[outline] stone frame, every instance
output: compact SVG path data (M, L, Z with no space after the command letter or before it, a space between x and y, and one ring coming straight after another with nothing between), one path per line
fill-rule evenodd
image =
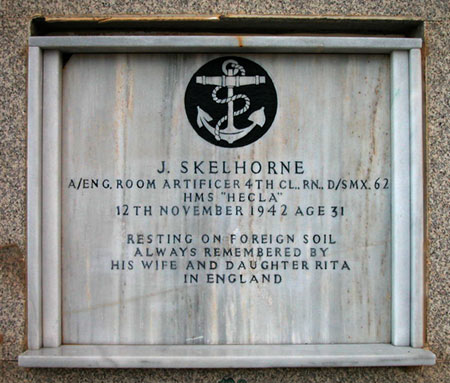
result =
M422 74L421 52L422 40L418 38L280 36L232 36L228 35L204 36L95 36L29 37L28 109L28 187L27 191L28 281L28 351L19 356L19 365L25 367L212 368L241 367L279 367L431 365L435 363L435 355L424 349L425 319L424 298L424 199ZM61 128L62 54L83 52L159 52L308 53L382 53L391 55L391 144L392 300L391 344L271 345L160 345L148 346L62 345L61 325Z

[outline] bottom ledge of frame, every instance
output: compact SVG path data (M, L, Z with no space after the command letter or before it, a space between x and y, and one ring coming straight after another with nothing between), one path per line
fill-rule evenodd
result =
M399 347L388 344L335 344L331 345L173 345L169 346L161 345L146 346L142 345L103 345L99 346L89 345L67 345L54 348L44 348L37 350L29 350L19 356L19 363L20 367L89 368L244 368L296 367L406 366L435 364L435 355L431 352L423 349L407 347Z

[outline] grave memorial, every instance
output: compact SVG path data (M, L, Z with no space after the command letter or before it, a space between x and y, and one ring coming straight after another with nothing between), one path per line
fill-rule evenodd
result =
M183 36L101 36L31 37L29 50L28 319L28 351L20 356L19 364L30 367L268 367L417 365L434 364L434 354L424 349L422 107L420 38L269 36Z

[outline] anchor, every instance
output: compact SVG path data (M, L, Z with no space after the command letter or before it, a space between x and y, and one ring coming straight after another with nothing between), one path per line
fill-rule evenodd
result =
M265 76L246 76L244 68L235 60L225 60L222 66L223 76L196 76L196 83L204 85L214 85L216 86L212 92L212 97L215 102L221 104L227 103L228 114L219 119L215 126L208 124L213 118L197 105L197 123L200 128L205 127L218 141L223 140L231 144L247 135L254 127L258 126L262 127L266 120L264 106L249 115L248 119L252 122L249 126L238 130L234 125L234 117L238 116L246 112L250 107L250 101L249 97L243 94L234 94L234 88L249 85L255 85L264 84L266 80ZM239 110L234 110L234 101L238 99L244 99L245 103L244 107ZM227 87L227 98L219 98L216 93L224 87ZM227 125L225 129L220 130L220 126L227 120Z

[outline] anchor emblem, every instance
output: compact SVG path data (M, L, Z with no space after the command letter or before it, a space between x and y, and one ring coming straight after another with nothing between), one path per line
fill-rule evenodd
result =
M220 76L196 76L196 83L204 85L216 85L212 92L212 99L217 103L222 104L226 103L228 106L228 113L217 121L214 127L208 123L213 119L210 115L198 106L197 121L199 128L205 127L214 136L217 141L224 140L231 144L235 141L247 135L254 127L258 126L262 127L265 123L266 119L264 111L264 107L262 107L251 114L248 118L252 123L248 126L238 130L234 125L234 117L242 114L248 111L251 103L249 97L244 94L235 94L233 89L247 85L255 85L264 84L266 80L265 76L246 76L244 67L240 65L236 60L230 59L223 62L222 69L224 75ZM243 99L246 104L240 109L234 111L234 100ZM227 98L219 98L216 93L224 87L227 87ZM220 130L221 125L227 120L227 125L225 129Z
M211 61L206 64L195 73L190 82L186 91L185 102L187 116L192 126L201 137L217 146L230 147L238 147L247 145L262 137L270 127L276 114L277 102L276 92L272 81L264 69L253 61L240 57L223 57Z

